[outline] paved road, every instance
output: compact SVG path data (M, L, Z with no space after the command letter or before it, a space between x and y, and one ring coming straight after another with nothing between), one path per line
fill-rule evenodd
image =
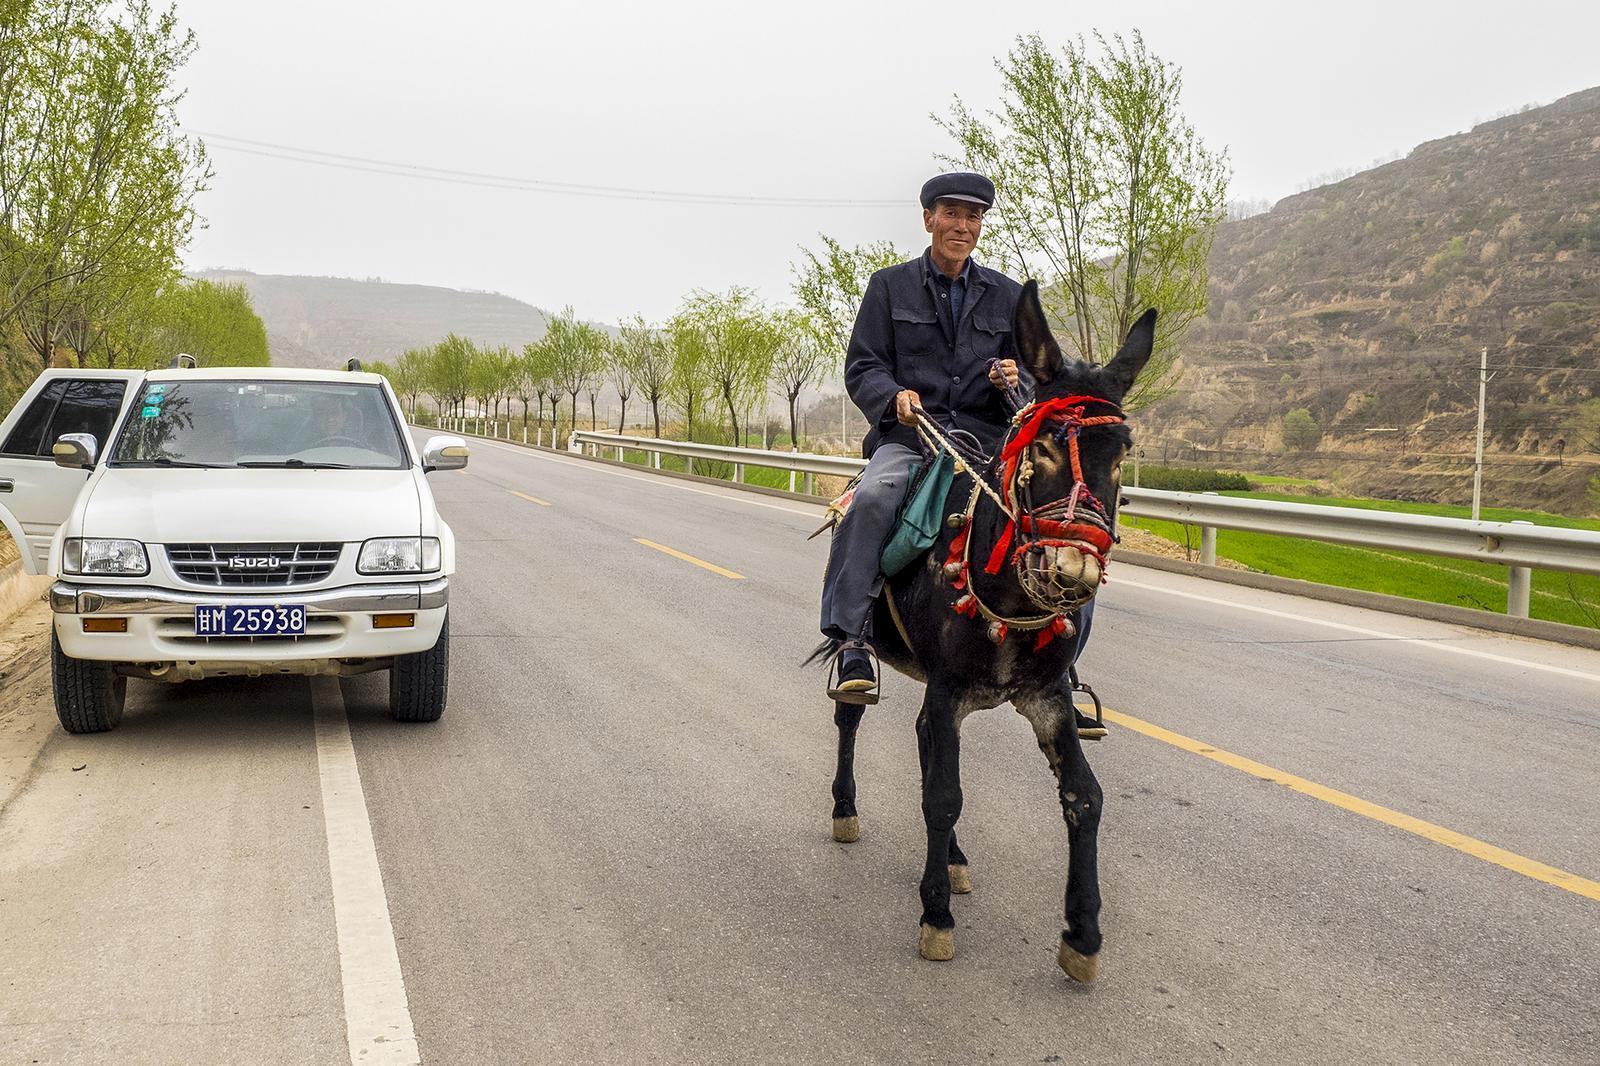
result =
M1090 755L1108 796L1101 842L1106 948L1098 986L1074 988L1054 966L1066 841L1051 779L1024 721L1002 709L965 725L962 842L973 861L974 894L957 899L958 959L933 965L915 955L922 834L912 725L919 687L895 677L862 729L858 760L864 838L850 847L828 839L833 730L819 675L795 665L812 640L823 541L805 543L816 509L482 443L466 472L434 476L435 492L459 539L450 710L439 726L401 727L385 717L383 674L342 681L133 685L123 727L105 737L52 736L24 788L0 813L0 1062L346 1062L342 971L313 717L347 714L417 1047L424 1063L647 1062L1593 1062L1600 1058L1600 900L1584 894L1600 874L1600 655L1117 566L1083 670L1124 718ZM638 542L642 538L743 576L734 579Z

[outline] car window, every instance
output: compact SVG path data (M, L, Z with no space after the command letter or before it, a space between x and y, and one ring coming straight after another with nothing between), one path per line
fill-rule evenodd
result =
M112 465L195 464L210 466L322 466L397 469L411 464L388 400L378 385L324 381L240 380L166 381L145 382L142 394L136 398L114 446Z
M56 408L48 430L40 443L40 454L50 455L52 445L67 433L92 433L102 453L107 443L127 384L118 380L91 379L71 381Z
M51 417L66 391L68 383L67 379L59 379L50 383L37 395L9 434L0 450L4 455L34 457L46 453L41 451L45 427L50 423Z

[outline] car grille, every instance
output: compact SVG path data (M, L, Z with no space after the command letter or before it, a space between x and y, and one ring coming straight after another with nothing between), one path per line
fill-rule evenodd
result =
M230 544L170 544L165 547L168 562L182 580L205 586L266 588L305 585L323 580L330 576L338 561L343 545L335 543Z

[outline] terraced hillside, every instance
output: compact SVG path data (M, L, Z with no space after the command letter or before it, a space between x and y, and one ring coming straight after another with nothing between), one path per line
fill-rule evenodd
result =
M1323 433L1313 452L1408 457L1414 468L1426 453L1470 453L1476 418L1477 361L1484 346L1497 375L1488 390L1488 447L1504 471L1565 470L1542 498L1502 502L1581 502L1585 480L1558 459L1581 458L1584 442L1569 433L1576 406L1600 394L1600 87L1418 146L1402 159L1281 201L1265 214L1222 226L1211 258L1211 315L1192 333L1183 388L1144 418L1156 438L1266 457L1283 452L1282 415L1306 407ZM1508 466L1507 455L1535 462Z

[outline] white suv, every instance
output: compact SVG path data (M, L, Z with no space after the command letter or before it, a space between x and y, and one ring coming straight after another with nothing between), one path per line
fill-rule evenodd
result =
M445 709L448 671L448 585L455 566L454 535L438 515L424 473L466 466L468 451L461 437L433 437L418 454L388 382L371 373L259 368L185 369L157 371L46 370L0 426L0 519L17 541L27 572L58 577L52 588L54 692L58 718L70 733L109 730L121 720L128 677L167 681L259 674L342 675L389 669L392 715L406 721L436 721Z

